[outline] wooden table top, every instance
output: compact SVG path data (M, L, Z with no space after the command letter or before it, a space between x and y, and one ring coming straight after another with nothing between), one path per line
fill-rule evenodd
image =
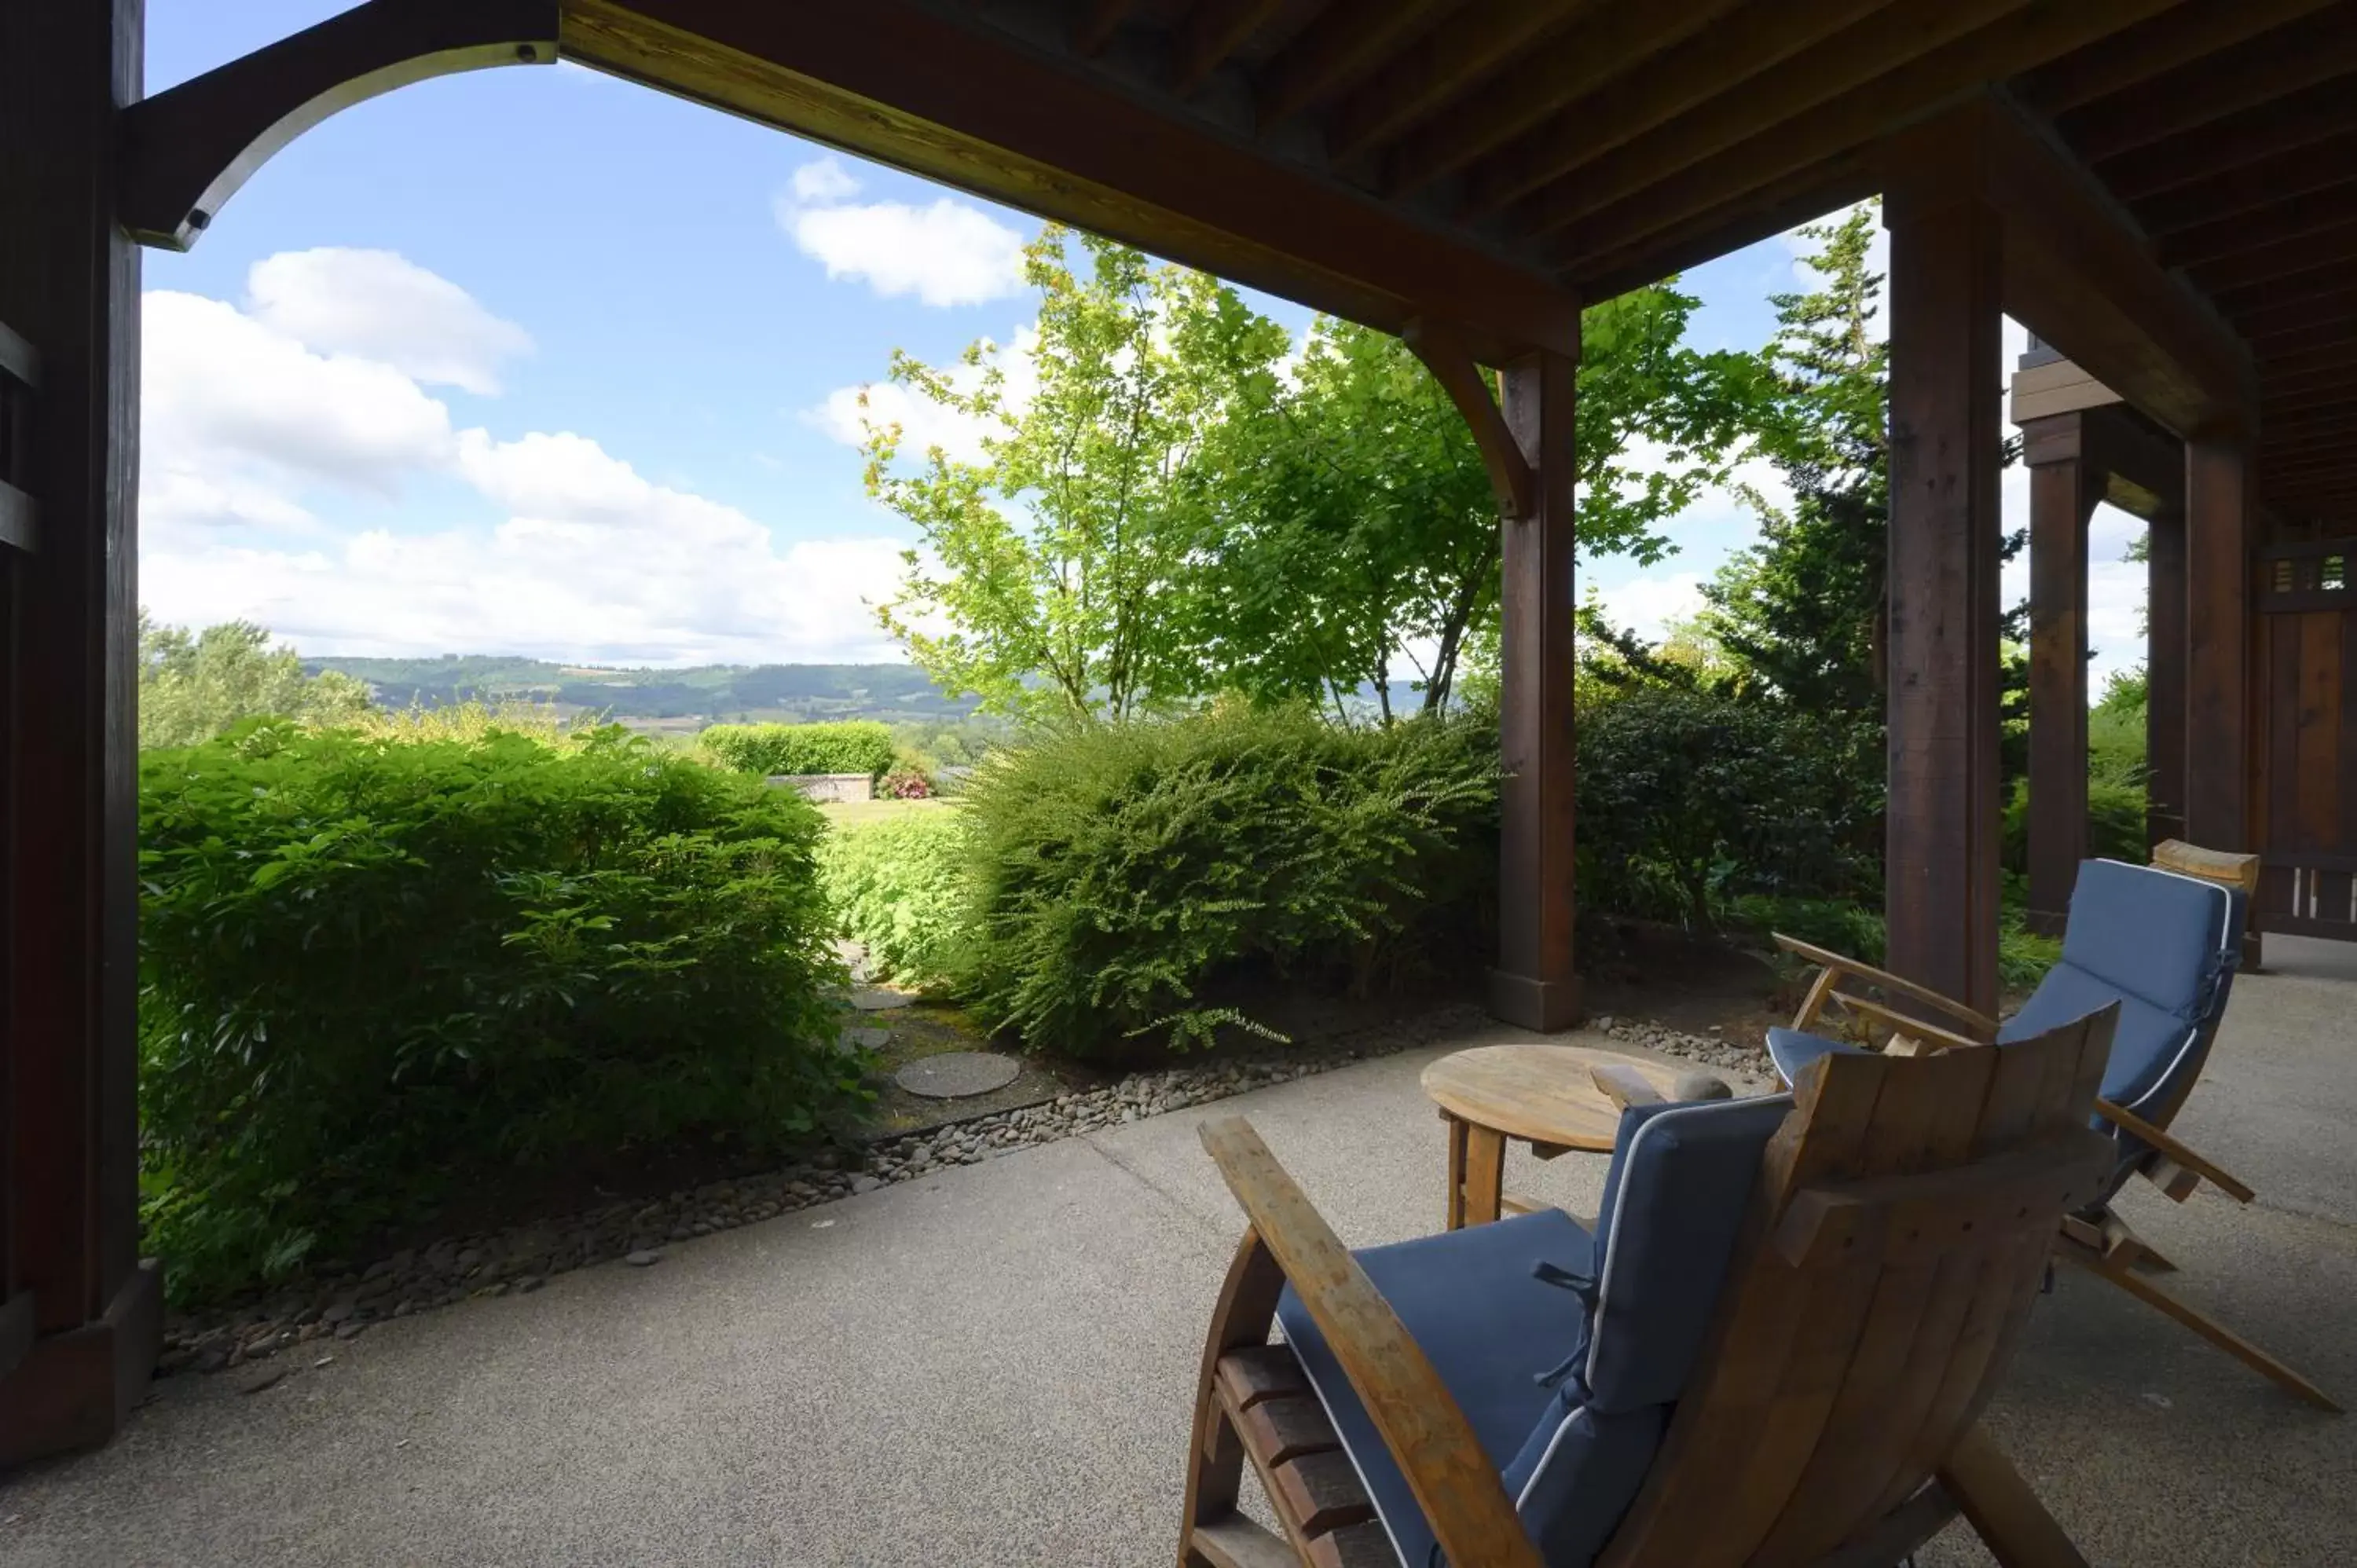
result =
M1430 1065L1421 1076L1426 1094L1447 1113L1516 1139L1591 1152L1611 1151L1621 1112L1590 1080L1590 1067L1600 1062L1631 1067L1668 1098L1682 1070L1614 1051L1571 1046L1509 1045L1458 1051Z

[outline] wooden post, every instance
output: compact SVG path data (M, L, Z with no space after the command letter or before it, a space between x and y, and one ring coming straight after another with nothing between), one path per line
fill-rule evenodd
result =
M39 509L38 550L15 564L14 632L3 696L13 725L5 843L9 908L1 1020L12 1127L0 1200L12 1208L9 1291L31 1297L34 1339L0 1378L0 1465L105 1440L140 1399L157 1348L161 1309L156 1274L136 1258L135 992L135 531L139 255L114 222L118 109L141 92L144 0L50 0L0 7L0 319L28 339L43 360L27 488Z
M2185 548L2186 608L2184 820L2186 839L2208 850L2250 852L2250 650L2251 474L2246 446L2231 438L2203 437L2186 442ZM2244 943L2244 967L2255 970L2261 962L2255 910Z
M2091 464L2083 413L2069 413L2023 423L2024 452L2030 476L2029 731L2028 851L2028 925L2047 935L2061 934L2078 865L2088 847L2087 630L2089 519L2104 480Z
M1573 710L1574 483L1577 360L1543 349L1507 370L1503 377L1503 415L1534 476L1534 512L1503 521L1501 620L1501 747L1506 778L1502 790L1501 960L1491 977L1491 1009L1499 1017L1527 1028L1549 1032L1571 1026L1579 1015L1573 970L1574 714Z
M1998 699L2001 231L1999 215L1959 180L1925 177L1894 187L1885 207L1891 244L1889 777L1886 884L1889 968L1989 1015L1996 1013L1999 849Z
M2187 609L2187 532L2182 506L2165 507L2147 520L2147 835L2150 843L2188 836L2185 821Z

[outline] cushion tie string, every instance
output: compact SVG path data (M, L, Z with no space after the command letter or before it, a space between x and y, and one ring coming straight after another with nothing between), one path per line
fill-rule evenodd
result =
M1597 1285L1594 1277L1571 1271L1543 1260L1532 1265L1532 1276L1542 1283L1572 1292L1580 1301L1584 1310L1592 1315L1598 1303ZM1587 1358L1587 1349L1584 1337L1572 1354L1555 1367L1535 1377L1534 1381L1542 1388L1554 1390Z

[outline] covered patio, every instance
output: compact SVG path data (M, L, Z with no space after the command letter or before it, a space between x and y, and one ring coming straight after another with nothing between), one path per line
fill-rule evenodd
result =
M2182 769L2182 837L2275 856L2262 929L2319 931L2357 868L2351 769L2340 761L2348 642L2346 529L2357 373L2350 138L2357 130L2357 6L2310 0L1669 1L1642 6L1421 0L883 0L782 6L719 0L379 0L149 100L140 91L140 0L74 0L0 12L0 567L7 575L5 1102L0 1102L0 1464L102 1442L131 1421L155 1356L159 1285L137 1256L133 746L140 245L188 246L270 152L339 107L440 71L570 59L855 151L1407 337L1468 416L1505 520L1503 938L1490 997L1504 1024L1551 1034L1576 1025L1572 791L1573 447L1581 307L1879 190L1891 232L1889 959L1904 976L1992 1013L1997 1002L2001 314L2011 314L2182 449L2181 722L2158 766ZM1120 1423L1158 1420L1153 1357L1187 1354L1222 1211L1141 1190L1126 1213L1128 1260L1071 1299L1168 1307L1170 1319L1125 1316L1119 1344L1072 1336L1072 1373L1015 1336L977 1340L964 1379L1011 1391L966 1438L1000 1453L1084 1431L1069 1454L1146 1451ZM1353 1151L1363 1239L1422 1226L1426 1122L1397 1088L1319 1109L1333 1138L1356 1116L1408 1120ZM2276 1255L2236 1274L2236 1288L2346 1292L2346 1231L2284 1216ZM1020 1541L1150 1514L1146 1461L1101 1487L1039 1492ZM661 1313L571 1324L515 1303L532 1357L664 1351ZM2285 1113L2309 1115L2350 1081L2322 1008L2293 1007L2255 1044L2313 1065ZM729 1474L749 1533L763 1475L791 1474L791 1445L769 1405L737 1411L737 1468L681 1470L682 1496ZM637 1463L709 1418L655 1379L640 1418L565 1464ZM742 1305L707 1365L782 1365L757 1275L721 1273L705 1289ZM2015 1398L2127 1399L2126 1375L2075 1385L2050 1313ZM2265 592L2304 618L2287 681L2264 688L2254 603ZM2279 1305L2283 1343L2346 1382L2345 1348L2295 1343L2325 1319L2324 1296ZM2041 715L2064 735L2079 626L2050 632ZM212 1441L198 1400L80 1475L137 1463L183 1421L180 1446ZM1163 1168L1147 1189L1207 1192L1178 1132L1161 1129ZM2090 1476L2073 1529L2147 1528ZM392 1487L496 1474L486 1455L407 1478L380 1454L365 1463ZM2071 834L2066 736L2040 843L2050 857ZM870 1469L922 1470L889 1427L852 1443ZM544 1535L590 1551L576 1493L550 1503ZM2084 582L2050 529L2049 608ZM2072 1430L2090 1463L2135 1411ZM856 1509L828 1521L847 1553L877 1518ZM2258 719L2263 688L2291 703L2288 729ZM1120 1160L1125 1143L1037 1160ZM921 1190L872 1200L878 1215L927 1202ZM2278 848L2284 800L2297 805L2297 846ZM896 1366L923 1365L920 1324ZM2330 1136L2281 1144L2324 1160Z
M403 1561L425 1564L871 1563L950 1561L1131 1564L1169 1561L1203 1324L1243 1221L1196 1142L1199 1109L1039 1146L675 1247L660 1267L582 1270L538 1291L404 1319L356 1341L306 1348L273 1386L248 1395L239 1374L168 1379L116 1444L0 1484L0 1561L78 1567L156 1561L268 1568ZM2326 1564L2357 1558L2357 1426L2304 1407L2186 1332L2074 1269L2040 1306L1989 1423L2091 1563ZM2146 1188L2133 1201L2135 1222L2188 1266L2179 1289L2337 1389L2357 1386L2345 1305L2357 1286L2357 1087L2339 1067L2357 1046L2357 967L2347 946L2280 938L2276 972L2239 983L2208 1078L2178 1125L2263 1190L2253 1210L2205 1191L2182 1208ZM1501 1026L1223 1102L1252 1120L1354 1246L1430 1232L1441 1217L1444 1139L1416 1075L1442 1051L1533 1036ZM1593 1209L1606 1161L1580 1155L1543 1165L1516 1151L1509 1182L1583 1212ZM1961 1523L1921 1554L1923 1568L1990 1561Z

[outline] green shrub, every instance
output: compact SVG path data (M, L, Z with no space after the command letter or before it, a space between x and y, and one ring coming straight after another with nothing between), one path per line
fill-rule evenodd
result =
M866 774L874 779L893 767L897 753L891 730L876 720L802 724L716 725L705 728L699 738L705 751L726 768L757 775Z
M2088 792L2088 854L2141 864L2148 858L2146 793L2142 787L2091 779ZM2006 807L2002 823L2001 850L2005 868L2018 875L2026 871L2028 859L2029 780L2018 779Z
M1212 996L1220 983L1247 968L1347 974L1363 986L1431 943L1452 936L1486 945L1487 888L1494 885L1497 763L1494 728L1424 719L1381 730L1340 730L1306 713L1222 710L1179 719L1091 728L1013 749L974 779L964 809L974 835L973 925L958 980L980 1016L1047 1050L1087 1056L1126 1036L1163 1031L1173 1048L1206 1043L1221 1023L1252 1026Z
M776 1146L835 1129L860 1103L856 1064L833 1050L834 1014L821 989L838 975L813 858L823 819L800 798L663 753L610 729L561 749L512 733L405 744L268 723L188 749L146 753L141 766L143 1217L183 1299L233 1290L383 1224L417 1218L453 1180L493 1167L696 1134L748 1146Z
M820 868L829 901L845 933L863 943L877 974L909 983L931 985L949 974L964 925L963 894L968 860L966 826L958 809L943 807L914 811L893 818L832 828L820 850Z
M1878 890L1883 768L1880 732L1869 725L1806 714L1732 694L1658 684L1632 684L1598 701L1579 717L1577 777L1577 885L1592 908L1711 929L1715 906L1745 894L1789 897L1857 897Z

